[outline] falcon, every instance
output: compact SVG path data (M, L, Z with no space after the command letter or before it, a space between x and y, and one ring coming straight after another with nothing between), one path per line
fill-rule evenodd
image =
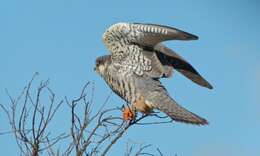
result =
M130 107L125 107L123 111L123 118L126 120L131 120L135 118L137 111L147 114L153 112L153 109L157 109L163 112L171 118L176 121L200 125L208 124L207 120L189 111L178 104L175 100L171 98L168 92L159 80L162 78L168 78L172 76L174 68L176 70L195 83L201 86L211 89L213 88L211 84L204 79L192 65L174 51L168 48L163 44L161 42L169 40L196 40L199 38L194 35L172 27L153 24L129 23L118 23L109 27L103 35L103 42L112 55L107 55L101 56L96 59L95 70L106 82L113 91L128 103L130 104Z

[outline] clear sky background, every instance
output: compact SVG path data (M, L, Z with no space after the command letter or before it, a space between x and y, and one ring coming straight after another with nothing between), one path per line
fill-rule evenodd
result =
M260 49L259 39L260 33L260 2L256 0L222 0L214 1L198 0L194 1L180 0L157 1L153 0L133 0L129 1L117 0L104 1L74 0L46 0L42 1L36 0L9 0L0 2L0 103L7 105L7 97L3 89L7 88L11 94L17 96L24 86L31 78L34 72L40 72L39 79L50 79L52 88L60 98L65 96L72 97L76 96L87 81L94 81L96 85L95 94L96 106L100 106L103 100L111 92L105 83L93 70L95 58L108 53L101 39L103 32L111 25L118 22L136 22L162 24L172 26L196 34L201 38L197 41L184 42L178 41L170 41L166 44L188 60L214 87L213 91L197 86L176 72L172 79L163 81L172 96L181 104L190 110L208 119L211 125L203 127L182 124L178 123L174 124L158 125L131 128L120 142L120 145L114 147L110 155L118 155L124 151L126 141L129 139L150 144L155 148L159 147L165 155L196 156L259 156L260 152ZM14 156L20 154L14 140L10 135L0 136L0 154ZM63 118L65 114L56 116L54 126L58 129L62 129L66 123ZM0 131L8 130L8 124L5 116L1 111L0 116ZM125 102L114 94L108 103L113 106L120 106Z

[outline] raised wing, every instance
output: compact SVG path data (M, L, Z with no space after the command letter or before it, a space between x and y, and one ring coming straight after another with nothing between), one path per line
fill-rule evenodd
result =
M172 27L160 25L151 24L147 24L135 23L136 24L131 24L132 29L135 30L135 38L131 38L131 42L136 43L143 46L150 46L152 47L161 42L169 40L197 40L198 38L197 36L178 29Z
M168 40L196 40L199 38L198 37L194 35L178 29L172 27L159 25L151 24L147 24L135 23L131 24L127 23L118 23L113 25L103 34L103 39L106 45L108 45L112 42L123 40L125 44L136 44L142 46L147 46L152 47L161 42Z
M153 78L167 77L171 76L174 68L188 78L194 82L202 86L212 89L213 87L183 58L173 51L159 43L168 40L195 40L199 38L194 35L175 28L166 26L151 24L144 24L136 23L132 24L126 23L118 23L113 25L105 32L103 36L103 40L105 44L112 54L112 62L118 66L120 66L120 71L127 72L133 72L140 76L145 74Z
M142 68L147 71L151 69L149 58L146 58L142 52L145 48L152 53L149 49L153 49L155 45L163 41L170 40L194 40L199 38L194 35L188 33L171 27L151 24L142 24L134 23L136 24L124 23L118 23L113 25L109 28L107 30L103 35L103 40L106 46L112 54L112 59L113 63L119 66L130 66L131 69L139 69L142 71L138 71L138 75L143 74Z

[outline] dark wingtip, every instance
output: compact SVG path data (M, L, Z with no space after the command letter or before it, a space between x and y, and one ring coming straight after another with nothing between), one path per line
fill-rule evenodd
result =
M213 89L213 86L209 84L206 86L206 87L211 90Z
M198 40L200 38L198 36L194 35L193 35L192 39L194 40Z
M173 28L174 29L180 32L181 37L179 38L182 40L198 40L199 38L199 37L193 34L189 33L185 31L179 30L181 29Z
M209 122L205 119L204 119L197 125L203 125L201 126L205 125L209 125Z
M206 119L200 117L198 118L200 119L195 122L190 124L194 124L200 126L208 125L209 123Z
M185 40L197 40L200 38L197 36L183 31Z
M201 86L209 89L212 90L214 87L207 81L201 76L200 75L201 82L194 82ZM203 83L202 84L202 82L203 82Z
M213 86L206 80L201 76L200 77L202 81L203 82L205 83L199 84L198 82L198 84L211 90L213 89Z

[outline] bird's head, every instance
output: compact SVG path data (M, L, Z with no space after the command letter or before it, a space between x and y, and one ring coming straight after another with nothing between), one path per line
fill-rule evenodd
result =
M103 55L105 56L101 56L96 59L94 70L99 74L102 76L106 73L108 67L111 63L111 55Z

